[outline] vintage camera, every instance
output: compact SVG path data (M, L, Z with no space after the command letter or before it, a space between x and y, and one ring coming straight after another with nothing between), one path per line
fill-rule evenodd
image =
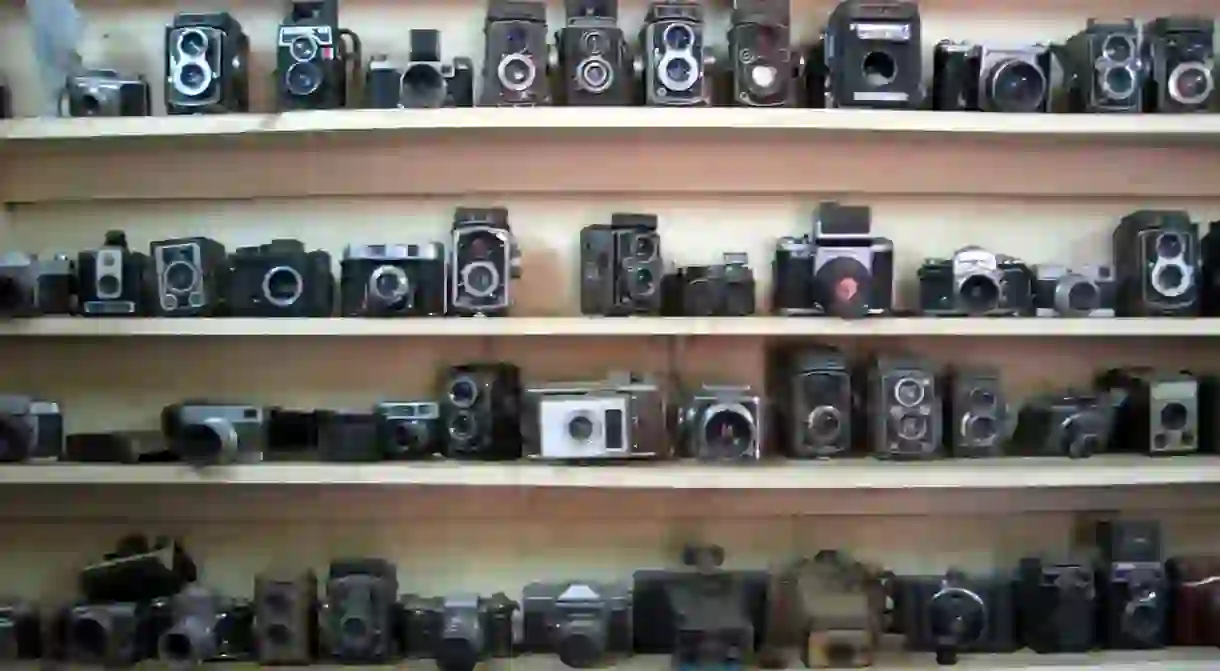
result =
M1099 604L1103 644L1108 649L1158 649L1168 644L1170 634L1168 630L1170 610L1168 589L1169 583L1163 562L1160 528L1155 522L1136 520L1101 522L1096 530L1103 567L1099 577Z
M399 601L404 651L409 658L432 657L441 671L472 671L482 660L509 657L513 654L513 616L519 608L518 604L501 592L487 597L471 594L455 594L442 597L424 597L417 595L404 595Z
M224 245L212 239L201 237L190 237L150 242L150 253L156 280L156 299L150 302L157 317L196 317L217 316L223 313L226 282L227 256Z
M149 280L150 258L145 254L131 251L124 231L108 231L100 248L82 251L78 255L76 265L76 286L78 297L78 310L81 315L93 317L110 316L136 316L143 315L147 306L146 286Z
M1199 313L1199 271L1200 257L1198 228L1185 211L1140 210L1124 217L1114 231L1112 238L1117 286L1116 311L1119 317L1162 316L1193 316Z
M317 578L312 570L293 573L263 572L255 576L253 606L255 615L253 637L260 665L303 665L311 663L315 656L318 643L318 619L319 606Z
M316 412L318 459L324 462L381 462L385 457L377 441L378 420L374 412L368 409L323 409Z
M789 0L734 0L728 35L732 104L737 106L760 107L793 106L796 102L796 91L798 60L793 54L791 44Z
M750 387L703 385L678 409L676 432L680 455L708 461L758 460L762 455L763 430L762 399Z
M641 80L644 104L651 106L705 106L712 104L713 80L709 71L716 63L705 43L705 20L704 9L699 3L689 0L662 0L649 4L639 36L640 53L637 57L635 69Z
M7 119L12 118L12 103L11 88L6 78L0 73L0 119Z
M447 271L447 257L443 243L422 244L364 245L347 245L340 263L340 312L345 316L378 317L411 316L440 316L445 315Z
M202 586L191 585L170 599L173 625L158 638L158 659L173 664L196 664L209 661L240 660L253 655L252 629L254 625L254 610L249 602L219 595Z
M1199 382L1196 377L1185 371L1160 372L1144 368L1120 368L1101 373L1097 381L1099 388L1114 393L1122 399L1116 412L1113 449L1117 451L1141 453L1153 456L1187 454L1200 451Z
M185 462L198 466L241 463L253 463L262 461L267 438L266 414L263 408L244 404L229 404L204 401L185 401L164 407L161 414L162 432L172 452Z
M812 107L846 108L912 109L922 105L921 20L917 4L900 0L847 0L839 3L833 11L822 39L810 52L806 75L808 96Z
M566 25L556 33L559 84L557 92L563 105L577 106L630 105L635 92L633 67L626 38L618 23L618 0L565 0Z
M1116 417L1116 399L1109 394L1069 391L1065 393L1036 396L1027 400L1019 411L1011 448L1016 453L1028 456L1065 456L1073 458L1083 458L1107 451L1111 443Z
M396 566L386 560L375 558L357 558L332 561L328 570L325 597L321 607L320 621L325 650L329 658L342 663L365 664L388 663L396 657L398 652L396 621L398 583Z
M951 456L958 458L1002 456L1009 426L1008 407L1002 390L999 369L990 367L955 368L945 378L943 388L945 392L945 426L948 432L948 446Z
M665 585L665 598L670 621L662 629L672 631L670 650L675 668L685 669L715 667L725 669L740 669L752 664L762 624L758 611L765 609L766 577L762 577L760 591L749 577L722 569L725 554L719 546L689 546L683 550L684 570L673 573Z
M666 429L665 405L659 386L641 377L629 374L617 374L605 380L594 382L555 383L529 388L525 392L522 420L524 454L529 457L550 460L598 461L619 459L662 458L672 456Z
M521 417L521 388L520 371L515 365L504 363L473 363L451 367L445 374L442 383L441 413L445 426L444 448L447 457L483 460L508 460L520 458L522 452Z
M873 236L871 230L871 210L866 207L840 205L834 202L822 202L815 211L812 235L781 238L777 244L773 261L772 311L787 316L831 315L848 318L885 314L892 310L893 288L893 244L889 239Z
M112 668L127 667L156 655L156 638L150 630L154 614L152 605L133 602L113 602L80 604L67 608L61 618L63 656L68 663Z
M381 402L374 407L375 427L375 439L377 450L385 459L421 459L430 457L443 451L444 431L441 418L441 408L437 402Z
M68 77L65 86L68 115L72 117L129 117L148 116L152 114L151 93L149 82L142 76L128 77L109 69L90 69Z
M198 567L179 540L162 536L151 538L138 534L130 534L120 538L112 551L104 553L100 560L92 561L82 568L78 576L78 586L85 603L95 604L114 603L157 603L160 598L174 595L198 579ZM150 648L155 653L155 639Z
M768 370L770 377L767 387L776 391L776 433L786 454L792 458L820 458L847 454L853 450L853 388L849 360L840 350L827 347L807 347L791 351L782 351L773 356Z
M1215 78L1214 23L1211 17L1171 16L1156 19L1144 25L1143 57L1149 74L1144 83L1144 106L1148 112L1168 113L1215 112L1218 100Z
M1093 650L1097 643L1096 626L1097 589L1093 567L1087 564L1075 563L1050 563L1032 557L1022 559L1018 565L1016 591L1018 626L1021 644L1038 653L1081 653Z
M59 404L52 402L19 395L3 394L0 398L0 462L14 462L56 460L62 456L64 447L64 420Z
M226 12L210 13L178 13L166 29L165 58L166 85L165 89L166 111L169 115L184 114L249 112L249 40L237 18Z
M74 262L68 256L60 255L42 259L36 255L23 252L0 252L0 319L58 314L67 314L72 311L76 270Z
M1170 618L1172 637L1171 645L1179 646L1198 646L1215 647L1220 646L1220 640L1215 627L1217 613L1214 607L1220 597L1220 563L1214 555L1193 555L1173 558L1168 561L1166 567L1169 580L1172 587L1172 611Z
M662 282L663 314L674 316L708 317L715 316L747 316L755 313L755 277L745 252L724 253L722 263L718 265L680 267L674 272L664 277Z
M521 263L520 250L508 221L508 211L504 208L471 208L459 207L456 211L451 235L452 239L449 262L451 275L449 310L456 316L506 316L512 304L511 282L521 277Z
M523 623L523 648L529 652L555 654L564 665L573 668L593 668L612 662L616 657L629 654L632 650L632 594L630 586L626 584L570 581L554 583L534 582L523 587L522 603Z
M999 48L942 41L935 46L933 58L933 108L938 110L1016 113L1037 113L1050 111L1052 103L1052 51L1047 45L1032 45L1010 48Z
M409 34L410 51L406 63L394 63L386 55L376 55L370 61L366 75L366 107L378 109L404 108L408 109L454 107L472 107L474 103L473 63L469 58L457 57L448 62L441 60L441 32L434 29L410 29Z
M1031 268L1020 260L1003 254L996 254L977 246L969 246L956 250L950 259L926 259L917 272L920 311L929 316L1024 316L1033 313L1033 273Z
M955 664L959 653L990 653L1011 652L1015 647L1016 639L1014 625L1013 581L1008 575L968 576L954 569L941 576L904 576L896 580L893 599L895 617L906 637L908 648L914 651L935 652L937 664Z
M548 34L545 3L528 0L490 0L484 28L486 50L479 105L506 107L550 105L552 100L548 70L551 53L547 44Z
M1036 265L1033 270L1033 298L1036 317L1115 317L1117 284L1113 269L1109 266L1085 266L1075 270L1059 265Z
M301 241L293 239L278 239L262 245L237 248L229 258L226 304L230 315L238 317L328 317L333 314L335 287L330 254L321 250L307 251Z
M583 228L580 235L581 293L581 313L588 315L621 316L636 314L656 314L661 311L663 299L663 259L656 215L646 214L614 213L609 224L595 224Z
M1207 233L1200 239L1200 257L1202 289L1201 293L1200 310L1203 315L1211 317L1220 316L1220 221L1209 222Z
M1085 29L1068 39L1063 49L1064 87L1069 111L1087 113L1142 112L1146 72L1143 56L1143 39L1140 28L1132 18L1110 23L1089 18Z
M35 604L19 599L8 597L0 600L0 661L7 662L38 659L44 656L44 646L42 640L42 617Z
M931 364L920 359L901 357L879 357L868 367L865 394L865 406L869 435L868 440L873 456L883 459L932 459L944 456L942 394Z
M338 13L338 0L291 0L289 12L277 31L277 100L279 109L284 111L306 109L334 109L346 107L348 102L349 83L358 77L362 58L359 38L353 31L339 28Z

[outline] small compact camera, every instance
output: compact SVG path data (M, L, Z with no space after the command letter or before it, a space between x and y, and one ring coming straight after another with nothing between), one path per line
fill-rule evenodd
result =
M1019 259L1001 254L996 254L977 246L968 246L957 250L949 259L926 259L917 272L920 312L930 316L989 316L1025 316L1033 313L1033 273L1031 268Z
M44 646L42 639L42 615L35 604L19 599L9 597L0 601L0 661L7 662L34 660L44 657L44 651L50 646Z
M548 71L551 53L547 43L548 33L545 3L531 0L490 0L484 28L485 40L485 54L479 106L507 107L549 105L552 101Z
M1098 595L1094 569L1090 564L1074 563L1049 563L1037 558L1023 558L1018 565L1016 580L1016 600L1021 644L1038 653L1082 653L1092 651L1097 645L1096 619Z
M613 662L617 657L630 654L632 650L632 588L626 584L570 581L566 582L537 582L526 584L522 592L523 648L528 652L555 654L566 667L583 669L594 668Z
M948 448L952 457L961 458L1002 456L1009 427L1008 407L1001 387L1000 372L996 367L961 367L954 369L946 376L942 387L945 391L945 427L948 434Z
M1050 111L1052 103L1052 50L1044 44L1010 48L1000 48L943 41L935 46L933 58L933 108L937 110L1018 113L1042 113Z
M307 251L303 242L293 239L276 239L267 244L237 248L229 258L226 305L229 315L239 317L329 317L334 313L335 285L330 254L321 250Z
M347 107L349 86L358 76L362 58L359 38L354 32L339 27L338 0L291 0L289 11L277 31L277 100L280 111L310 109L334 109Z
M840 350L827 347L806 347L795 350L780 350L772 357L768 367L768 389L774 389L777 396L775 408L775 429L779 442L787 456L798 459L821 458L847 454L853 450L853 423L854 402L852 376L848 359Z
M522 422L524 452L527 457L548 460L594 461L639 458L663 458L671 455L666 429L665 406L660 387L640 377L626 374L591 383L556 383L528 388L525 392Z
M165 89L166 113L172 115L186 114L249 112L249 40L238 20L227 12L210 13L178 13L166 30L165 53L166 84Z
M473 363L451 367L443 376L441 409L445 428L445 455L449 457L482 460L509 460L521 458L522 452L521 413L522 392L520 371L515 365L504 363Z
M1162 648L1169 643L1170 603L1169 582L1163 561L1160 528L1155 522L1137 520L1100 522L1096 530L1103 568L1099 576L1099 607L1102 644L1109 649L1121 650Z
M1185 211L1140 210L1124 217L1114 231L1112 237L1116 282L1116 314L1121 317L1162 316L1195 316L1200 312L1200 251L1198 227Z
M156 295L151 306L156 316L169 317L204 317L221 315L225 307L224 299L228 265L225 247L213 239L201 237L193 237L155 241L149 244L155 280Z
M1011 445L1013 452L1028 456L1065 456L1073 458L1083 458L1108 451L1116 422L1117 399L1106 393L1084 393L1069 391L1065 393L1039 396L1028 399L1019 412Z
M762 455L763 430L762 399L750 387L703 385L678 409L676 432L681 456L691 457L706 461L735 461L760 459Z
M396 565L380 558L355 558L332 561L327 574L325 594L321 607L320 626L325 656L338 662L356 664L371 664L388 663L398 655L397 604L398 583Z
M793 53L791 43L789 0L734 0L728 35L732 105L752 107L777 107L795 105L797 98L796 91L798 60Z
M1149 112L1172 113L1214 112L1220 99L1216 91L1215 72L1214 23L1211 17L1172 16L1155 19L1144 26L1143 56L1149 73L1144 85L1144 107Z
M65 255L58 255L48 258L40 258L36 255L23 252L2 252L0 256L0 319L61 314L70 314L74 306L74 300L76 271L74 261Z
M169 599L173 624L158 639L158 659L176 665L192 665L212 661L242 660L253 656L253 643L254 609L249 601L229 598L198 585L190 585Z
M1115 317L1117 285L1114 270L1109 266L1086 266L1071 270L1067 266L1041 264L1034 267L1033 298L1036 317Z
M376 449L384 459L424 459L442 452L444 448L444 430L442 425L440 404L433 402L418 401L414 402L381 402L374 407Z
M403 108L408 109L454 107L472 107L474 103L474 67L470 58L456 57L447 62L442 59L440 31L433 29L410 29L408 36L410 47L407 61L403 63L394 62L385 55L376 55L370 61L366 74L366 106L375 109Z
M609 224L596 224L584 227L580 233L581 295L581 313L588 315L619 316L638 314L658 314L663 306L663 259L656 215L646 214L614 213Z
M680 267L662 279L662 313L668 316L710 317L715 316L747 316L755 313L755 279L746 252L724 253L722 263L718 265Z
M556 92L561 104L575 106L630 105L635 94L634 67L625 35L618 25L618 0L565 0L566 25L556 33L559 84Z
M1015 613L1013 598L1013 581L1008 575L970 576L951 569L943 576L904 576L897 579L894 591L894 613L900 629L905 633L908 648L914 651L935 652L937 664L945 665L956 664L959 653L992 653L1011 652L1016 646Z
M457 316L506 316L512 304L511 282L521 277L521 253L508 221L508 211L504 208L474 208L458 207L451 231L449 270L451 274L449 312Z
M1122 368L1105 371L1097 380L1098 388L1112 393L1121 399L1116 411L1113 449L1117 451L1140 453L1156 456L1194 453L1200 450L1199 380L1191 374L1183 371L1164 372L1143 368Z
M1090 113L1142 113L1147 68L1143 60L1144 50L1142 31L1132 18L1109 23L1089 18L1085 29L1068 39L1064 46L1061 64L1064 70L1064 86L1068 109L1073 112Z
M340 263L340 311L343 316L378 317L419 316L442 316L446 312L447 255L443 243L399 244L347 245Z
M866 387L864 391L869 436L868 440L873 456L882 459L904 459L919 460L944 457L942 392L931 364L920 359L904 357L879 357L868 367Z
M156 656L158 634L152 632L162 619L170 620L168 608L164 603L109 602L105 603L86 603L70 606L63 611L61 620L65 639L60 643L65 661L74 664L112 668L125 668Z
M1215 555L1189 555L1170 559L1166 565L1168 578L1172 587L1172 611L1170 616L1171 644L1177 646L1215 647L1220 645L1220 638L1215 627L1217 615L1214 605L1220 597L1220 561Z
M267 427L264 409L256 406L198 401L186 401L163 408L161 415L162 433L172 452L185 462L198 466L240 463L254 463L262 460L266 444Z
M922 23L917 3L900 0L847 0L838 4L832 13L823 37L810 53L806 73L806 87L811 106L833 108L913 109L922 105Z
M255 618L252 634L260 665L309 665L315 657L318 643L317 627L319 608L317 575L311 570L290 573L273 571L260 573L255 577L253 604Z
M76 265L76 288L78 296L78 310L81 315L91 317L114 316L140 316L145 314L148 303L146 289L150 279L151 260L146 254L130 251L125 232L116 230L107 232L100 248L81 251L78 255Z
M399 600L398 610L401 614L402 636L406 655L411 658L432 657L441 671L471 671L485 659L510 657L513 653L513 619L520 606L501 592L487 597L471 594L453 594L441 597L424 597L416 595L405 595Z
M35 399L27 396L0 394L0 462L13 462L56 460L63 455L65 437L63 416L58 403Z
M152 114L151 91L148 81L141 76L133 77L124 76L117 71L108 69L90 69L68 77L65 87L68 117L129 117L148 116Z
M716 61L705 44L705 13L701 4L690 0L663 0L649 4L639 36L639 53L635 68L641 79L644 104L650 106L706 106L712 104L713 80L710 71Z

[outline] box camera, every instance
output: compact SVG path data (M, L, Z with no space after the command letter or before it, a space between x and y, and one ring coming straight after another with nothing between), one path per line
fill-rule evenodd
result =
M822 202L815 212L812 235L780 238L773 259L772 311L787 316L829 315L850 318L888 313L892 309L893 287L893 245L890 240L872 235L870 208L857 206L843 206L833 202Z
M522 431L525 456L539 459L591 461L638 458L664 458L672 455L666 429L665 406L659 386L638 376L628 374L590 383L555 383L526 389L522 417Z
M1091 565L1076 563L1048 563L1038 558L1022 558L1017 569L1016 599L1020 638L1023 645L1038 653L1081 653L1093 650L1097 642L1095 619L1097 603L1097 593L1094 570Z
M1216 625L1217 614L1215 605L1220 597L1220 563L1214 555L1193 555L1170 559L1166 566L1168 577L1172 586L1172 611L1170 617L1172 636L1171 645L1217 647L1220 643Z
M31 460L57 460L62 456L65 438L63 417L59 404L26 396L5 394L0 396L0 462L21 462Z
M107 232L100 248L81 251L78 255L76 265L76 286L78 297L78 310L81 315L90 317L113 316L139 316L145 314L148 302L146 288L150 279L151 260L146 254L130 251L125 232L116 230Z
M303 665L311 663L315 657L318 641L318 618L319 606L317 578L312 570L293 573L263 572L255 576L253 605L255 618L252 634L260 665Z
M722 547L686 547L683 554L685 570L675 574L665 589L673 631L672 655L676 668L739 668L747 666L753 661L762 621L753 614L758 607L747 578L722 569L724 555ZM766 578L762 579L761 600L765 600Z
M421 459L430 457L443 451L444 430L442 425L440 404L433 402L381 402L374 407L376 448L385 459Z
M546 3L529 0L490 0L485 22L485 56L479 105L505 107L550 105L552 101L548 71L551 53L547 44Z
M441 411L445 426L445 453L447 457L483 460L509 460L521 458L522 448L521 421L521 390L520 371L515 365L504 363L473 363L451 367L445 374L442 383Z
M584 227L580 233L581 295L581 313L588 315L621 316L636 314L658 314L662 307L663 259L656 215L616 213L611 216L611 224L596 224Z
M1008 407L1001 387L1000 372L997 368L987 367L955 368L945 378L943 388L945 392L945 426L949 434L948 446L952 457L961 458L1002 456L1009 427Z
M347 107L349 83L358 77L362 58L359 38L354 32L338 27L338 0L292 0L289 11L277 31L277 100L279 109L283 111L306 109L334 109Z
M1199 450L1199 380L1186 371L1160 372L1144 368L1111 369L1101 374L1097 381L1099 388L1114 393L1120 400L1115 418L1114 443L1112 447L1117 451L1140 453L1156 456L1194 453Z
M1025 316L1033 313L1033 273L1030 267L1018 259L1002 254L996 254L977 246L968 246L957 250L950 259L926 259L917 272L920 311L928 316Z
M171 598L172 626L160 636L158 643L158 659L173 664L196 664L209 661L240 660L253 654L252 630L254 623L254 611L249 602L225 597L199 585L191 585Z
M71 606L62 613L63 656L68 663L111 668L127 667L157 655L156 636L152 631L155 618L169 616L158 612L162 606L143 603L122 602L118 603L93 603Z
M1038 265L1034 267L1033 296L1036 317L1115 317L1117 285L1113 269L1109 266L1085 266L1075 270L1059 265Z
M519 605L501 592L486 598L473 594L455 594L442 597L424 597L416 595L404 595L399 604L405 653L409 658L432 657L441 671L471 671L484 659L510 657L513 652L513 617Z
M951 569L943 576L905 576L898 578L894 592L894 613L900 629L905 633L908 648L914 651L935 652L937 664L956 664L958 653L990 653L1011 652L1015 647L1013 580L1008 576L968 576Z
M0 661L7 662L38 659L44 656L44 646L42 640L42 616L34 604L10 597L0 600Z
M775 422L776 435L786 455L792 458L819 458L847 454L853 450L853 392L852 375L847 357L839 350L827 347L807 347L796 350L779 352L772 356L768 370L769 376L767 387L776 393Z
M329 658L342 663L365 664L388 663L398 655L396 619L398 583L396 566L386 560L374 558L358 558L332 561L328 571L325 594L320 618L325 650Z
M1089 18L1085 29L1068 39L1064 46L1061 64L1064 70L1064 87L1069 111L1087 113L1142 112L1146 70L1143 60L1143 39L1140 28L1132 18L1109 23Z
M1051 49L1044 44L1010 48L999 48L942 41L935 46L933 60L933 108L938 110L1016 113L1038 113L1050 111L1052 103L1051 82L1053 59Z
M155 274L156 299L151 302L156 316L169 317L197 317L218 316L224 312L224 299L227 280L227 254L222 244L210 238L193 237L163 240L150 243L150 254Z
M324 462L381 462L386 456L378 442L378 419L370 409L324 409L316 411L318 459Z
M869 431L868 443L874 456L883 459L935 459L943 456L943 418L942 397L937 378L930 363L919 359L899 357L879 357L868 368L865 393L867 422Z
M366 73L366 106L377 109L408 108L472 107L474 103L474 85L473 64L470 58L456 57L448 62L441 59L441 32L434 29L411 29L409 33L410 55L405 63L395 63L384 55L373 56Z
M504 208L471 208L459 207L456 211L452 231L452 245L450 253L451 291L450 312L458 316L506 316L512 304L511 282L521 277L521 263L520 250L508 221L508 211Z
M1097 529L1098 544L1103 563L1099 584L1099 601L1102 642L1108 649L1154 649L1164 647L1169 641L1169 584L1161 555L1162 549L1160 529L1156 523L1137 520L1101 522Z
M443 243L422 244L362 245L347 245L340 263L340 311L345 316L376 317L411 316L440 316L445 315L447 271L447 257Z
M921 20L917 4L900 0L847 0L838 4L832 13L821 41L813 49L808 60L805 83L812 107L847 108L912 109L922 105Z
M644 104L651 106L704 106L712 104L713 80L709 72L716 60L705 46L705 20L704 9L699 3L688 0L662 0L649 4L639 36L640 53L635 68L641 79Z
M36 255L23 252L2 252L0 256L0 319L70 313L73 307L74 297L75 264L67 256L61 255L41 259Z
M227 12L211 13L178 13L166 30L165 53L165 70L167 74L165 90L166 112L171 115L184 114L249 112L249 40L237 19Z
M710 461L756 460L761 458L763 435L762 399L748 387L703 385L678 409L676 432L681 456Z
M1111 442L1115 424L1117 399L1108 394L1069 392L1029 398L1019 411L1011 448L1017 453L1028 456L1065 456L1073 458L1083 458L1107 451Z
M161 415L162 432L172 452L185 462L198 466L241 463L253 463L262 461L266 443L267 426L264 409L256 406L198 401L186 401L163 408Z
M151 93L149 83L142 76L128 77L109 69L92 69L68 76L65 88L68 115L72 117L129 117L148 116L152 114Z
M1214 23L1211 17L1170 16L1156 19L1144 25L1143 55L1149 74L1144 85L1144 107L1149 112L1169 113L1214 112L1218 101L1215 79Z
M262 245L237 248L229 258L226 306L230 315L238 317L327 317L333 315L335 287L330 254L321 250L307 251L302 241L291 239L278 239Z
M665 276L662 282L662 313L670 316L710 317L715 316L747 316L755 313L755 280L753 270L749 267L748 256L745 252L724 253L722 263L718 265L680 267L674 272Z
M612 662L616 657L629 654L632 650L632 595L630 586L616 583L572 582L551 583L535 582L524 586L522 600L523 626L523 648L530 652L555 654L564 665L573 668L593 668Z
M557 88L560 104L574 106L631 105L634 95L634 67L625 35L618 25L618 0L565 0L566 25L556 33L559 84Z
M798 60L793 54L791 45L789 0L734 0L728 35L732 104L737 106L760 107L793 106L796 102L796 91Z
M1185 211L1140 210L1124 217L1114 231L1112 238L1117 287L1116 312L1121 317L1160 316L1193 316L1199 313L1199 269L1200 257L1198 228Z

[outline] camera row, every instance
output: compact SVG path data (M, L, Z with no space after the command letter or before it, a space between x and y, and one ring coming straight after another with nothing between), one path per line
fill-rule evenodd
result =
M378 54L365 65L357 33L340 27L337 0L297 0L276 33L278 109L429 108L452 106L618 105L695 106L718 104L759 107L791 106L958 110L1001 112L1210 112L1217 106L1212 19L1186 16L1164 17L1140 26L1134 20L1094 21L1064 43L1011 47L943 41L935 45L930 89L924 90L921 19L917 3L900 0L844 0L832 11L822 37L808 50L791 43L789 0L734 0L724 57L714 57L702 4L689 0L664 0L650 3L635 46L619 26L617 0L565 0L566 18L550 45L545 3L526 0L490 0L485 21L485 52L481 73L470 58L442 59L438 30L410 29L408 55L400 62ZM179 13L167 28L165 44L165 103L167 114L249 112L249 38L233 15L223 13ZM149 81L110 70L93 70L70 76L65 89L66 113L72 116L136 116L152 114Z
M81 572L82 602L52 613L46 623L35 604L14 601L0 605L0 654L9 659L40 658L121 668L151 658L177 663L251 659L265 665L306 664L319 660L378 665L411 658L433 658L443 671L471 671L480 661L526 653L554 654L568 668L596 668L633 653L671 655L678 666L790 668L798 660L808 668L851 668L871 665L887 634L903 635L907 650L935 653L938 664L954 664L961 653L1004 653L1027 647L1039 653L1216 645L1214 601L1220 594L1220 558L1196 555L1163 560L1159 527L1151 521L1100 522L1095 533L1095 562L1028 557L1014 570L972 576L952 569L943 575L898 576L833 549L763 570L723 570L724 550L716 546L686 546L681 568L636 570L630 582L564 580L526 584L518 602L504 594L400 595L396 565L380 557L333 560L321 580L311 571L261 573L254 578L253 599L228 598L196 582L197 569L178 542L127 538L124 546Z

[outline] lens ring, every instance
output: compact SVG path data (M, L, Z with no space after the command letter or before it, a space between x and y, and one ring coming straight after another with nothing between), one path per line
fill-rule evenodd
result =
M478 298L488 298L494 295L496 291L500 289L502 279L499 270L490 261L477 261L466 264L460 271L460 280L466 294Z
M1185 246L1182 237L1175 233L1163 233L1157 236L1155 243L1156 253L1158 257L1165 259L1175 259L1183 255Z
M1100 289L1094 282L1083 276L1073 274L1064 277L1056 283L1053 295L1053 303L1057 313L1064 316L1081 316L1089 314L1100 307Z
M579 442L587 442L591 440L595 434L596 425L592 418L586 412L580 412L570 417L566 425L568 436L572 439Z
M1165 430L1172 431L1180 431L1185 429L1189 420L1189 412L1187 408L1183 403L1177 402L1171 402L1164 405L1161 409L1159 415L1161 425Z
M644 267L634 269L631 275L631 292L634 296L641 297L651 296L656 292L657 288L656 280L653 272L650 268Z
M597 94L605 92L612 86L614 79L613 70L609 62L600 57L591 57L585 59L578 64L575 74L577 85L583 90L592 94Z
M211 43L209 36L199 29L185 29L178 33L175 45L175 50L179 53L193 59L201 58L207 51Z
M397 303L407 296L411 289L410 281L404 269L393 265L381 265L370 274L367 287L369 294L386 303Z
M906 441L913 442L922 440L928 435L930 428L929 418L923 415L907 413L902 415L896 419L897 432L898 437Z
M610 41L608 36L600 30L589 30L584 33L582 37L582 51L588 55L595 56L609 51L609 45Z
M1178 64L1170 73L1166 88L1171 98L1180 105L1199 105L1207 101L1215 89L1214 75L1210 69L1200 62L1188 62ZM1200 87L1192 93L1188 94L1182 90L1185 82L1197 83Z
M162 273L161 284L166 292L179 295L189 293L197 288L201 280L201 274L196 266L186 261L179 260L172 262L165 267Z
M211 85L215 76L210 65L204 61L186 61L176 65L171 74L174 89L180 94L186 97L196 97L202 95Z
M447 93L447 83L441 71L431 63L418 63L410 65L404 69L400 78L400 87L399 100L402 107L411 109L428 108L438 108L443 106Z
M813 442L821 444L832 443L841 435L843 427L842 414L837 407L825 405L813 409L806 418L806 431Z
M1117 62L1125 62L1130 60L1134 54L1134 41L1127 35L1114 34L1106 36L1102 44L1102 53L1107 60Z
M450 381L447 394L448 398L453 405L459 408L472 408L478 400L480 393L479 385L471 378L465 376L461 376Z
M988 79L988 88L994 105L1003 112L1032 112L1041 108L1047 93L1047 75L1037 66L1027 61L1018 59L1009 59L995 67Z
M323 81L323 73L315 63L308 61L293 63L287 70L284 78L286 91L291 95L298 97L308 96L318 91Z
M269 304L283 308L291 306L299 300L303 294L304 282L302 275L294 268L287 266L277 266L265 272L261 285L263 297ZM286 292L282 289L286 286L291 286L290 290Z
M709 407L703 414L703 420L699 434L704 444L713 449L715 456L722 458L738 458L746 456L753 451L757 439L755 422L750 412L740 403L721 403Z
M468 441L476 436L478 423L476 418L470 411L460 411L452 416L448 423L447 429L451 438L460 441Z
M1166 297L1176 297L1185 293L1190 288L1190 277L1184 265L1177 263L1159 263L1154 265L1152 273L1152 284L1158 293Z
M682 92L691 90L698 79L699 65L694 59L685 54L677 54L669 53L661 58L657 66L657 77L663 87L672 91Z
M671 23L662 31L662 42L668 50L677 51L689 51L693 46L695 39L695 34L692 28L686 24L682 23Z
M861 60L861 73L864 84L873 89L885 87L893 83L898 75L898 67L897 62L891 54L883 51L871 51Z
M973 314L983 313L996 309L999 305L1001 294L1000 287L996 279L987 274L981 273L975 273L967 276L960 281L958 288L958 297L967 312Z
M1102 90L1110 100L1124 100L1135 94L1136 74L1130 66L1117 66L1103 69L1100 78Z
M289 48L291 57L298 61L308 61L313 59L317 56L318 50L318 43L312 36L306 35L302 35L293 39Z
M926 391L924 385L918 380L909 377L905 377L898 380L893 387L893 396L896 402L903 407L910 408L920 405L926 399Z
M497 68L497 76L501 86L507 90L517 92L524 92L532 87L537 77L537 68L532 59L522 54L507 54L500 59Z
M122 287L121 279L117 275L105 274L97 278L96 285L96 293L99 298L116 298L121 293Z
M994 444L999 436L999 425L995 417L988 415L978 415L968 414L963 417L962 428L962 435L970 444L988 446Z

